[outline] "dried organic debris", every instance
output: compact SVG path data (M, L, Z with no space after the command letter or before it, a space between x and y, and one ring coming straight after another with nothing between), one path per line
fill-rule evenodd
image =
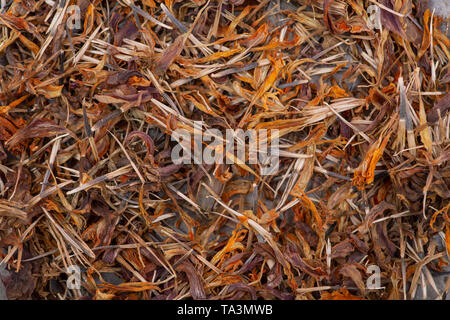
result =
M9 0L0 15L0 260L9 273L1 278L11 299L414 299L420 289L424 298L431 294L429 285L441 299L447 292L436 286L431 273L440 272L449 264L450 236L450 151L449 40L439 27L443 19L416 0L295 0L191 0L187 1ZM202 142L219 156L223 163L175 163L171 157L176 129L206 134L214 129L222 133L227 129L266 129L280 138L278 168L269 175L261 174L261 164L254 164L224 150ZM65 286L72 266L80 267L83 280L79 289ZM380 288L367 287L371 265L380 268ZM374 28L370 5L379 8L381 29ZM247 149L256 147L245 141Z

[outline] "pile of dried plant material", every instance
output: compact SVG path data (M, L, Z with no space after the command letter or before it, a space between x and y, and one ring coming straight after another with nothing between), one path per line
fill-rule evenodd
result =
M6 0L0 15L0 241L3 284L9 299L414 299L418 295L444 297L450 284L439 288L432 279L447 267L450 245L449 192L450 178L449 117L450 45L438 13L426 9L424 2L413 0L302 0L296 1L246 0L129 0L109 1L87 0ZM170 155L177 142L171 138L176 129L194 130L194 121L204 121L199 130L253 129L279 133L278 171L262 176L260 166L216 149L217 153L233 163L174 163ZM370 6L379 7L381 29L373 27ZM81 288L66 286L74 271L80 270ZM379 267L380 289L369 285L375 277Z

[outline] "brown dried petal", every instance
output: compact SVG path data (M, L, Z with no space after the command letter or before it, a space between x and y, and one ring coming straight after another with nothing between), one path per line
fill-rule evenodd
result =
M450 92L448 92L445 96L436 101L433 108L427 113L427 121L433 123L439 120L439 113L442 119L450 108Z
M56 135L61 134L67 133L73 135L68 129L62 127L55 124L50 120L42 119L35 119L24 128L16 132L6 143L7 147L12 147L16 145L22 141L26 139L41 137L48 137Z
M191 263L187 261L183 261L180 265L176 267L176 271L180 271L185 272L189 280L190 286L190 292L193 298L196 299L204 299L207 297L206 296L201 278L197 271Z

